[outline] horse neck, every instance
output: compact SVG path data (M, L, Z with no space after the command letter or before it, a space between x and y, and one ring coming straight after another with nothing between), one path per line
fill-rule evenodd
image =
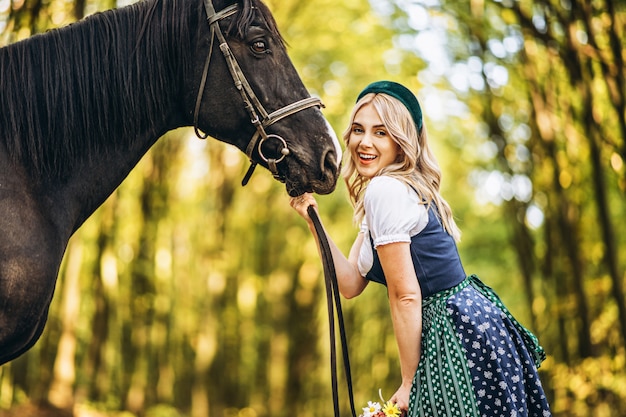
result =
M177 7L185 2L178 0L162 1L148 0L121 9L100 13L65 28L34 37L24 42L3 49L1 74L10 76L0 77L0 102L4 108L11 99L6 92L24 85L25 100L11 103L15 111L0 121L0 139L7 138L6 146L13 159L30 171L33 182L39 184L39 192L46 190L50 204L63 213L65 226L75 230L116 188L145 153L163 133L183 124L185 116L181 110L180 85L190 48L191 36L183 31L188 23L176 24L190 19L179 10L164 12L165 5ZM3 62L12 62L13 72ZM170 13L179 20L165 18Z

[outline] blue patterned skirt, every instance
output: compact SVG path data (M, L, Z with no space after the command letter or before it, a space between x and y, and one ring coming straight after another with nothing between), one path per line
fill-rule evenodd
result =
M481 282L476 276L472 275L456 286L427 298L423 302L423 321L421 357L411 391L408 417L463 417L523 417L541 417L552 416L536 370L545 358L545 354L534 335L517 322L492 289Z

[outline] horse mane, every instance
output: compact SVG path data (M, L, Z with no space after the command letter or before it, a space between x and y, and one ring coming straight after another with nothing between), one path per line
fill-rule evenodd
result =
M192 63L192 29L200 30L200 24L205 22L201 11L202 3L184 0L143 0L128 7L97 13L76 23L38 35L0 49L0 136L13 160L28 167L34 175L64 178L79 162L100 157L108 149L127 146L143 131L153 131L157 137L165 132L155 131L162 123L165 113L180 93L174 86L182 85L181 77ZM241 0L241 9L231 24L230 31L242 37L254 20L254 8L258 8L269 29L277 38L282 40L269 10L257 0ZM128 123L128 114L133 116L133 123ZM173 49L167 45L179 45Z

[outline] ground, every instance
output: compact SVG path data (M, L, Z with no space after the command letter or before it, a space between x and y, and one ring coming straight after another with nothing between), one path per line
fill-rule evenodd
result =
M48 404L32 404L28 403L14 407L9 410L0 410L0 417L75 417L74 413L70 410L62 410Z
M39 404L27 403L25 404L17 405L8 410L0 410L0 417L105 417L122 416L118 413L114 414L104 414L100 412L89 409L86 407L77 406L72 410L63 410L49 404ZM127 416L130 414L124 414Z

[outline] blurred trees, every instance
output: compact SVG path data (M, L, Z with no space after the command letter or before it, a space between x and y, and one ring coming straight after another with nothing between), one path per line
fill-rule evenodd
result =
M556 416L620 416L626 414L624 260L619 258L624 238L626 131L624 51L626 10L621 2L477 0L467 2L382 0L378 1L268 0L305 84L326 103L325 114L340 136L357 92L372 80L386 78L402 81L416 91L424 107L430 135L444 171L444 195L451 202L464 233L461 249L468 273L478 273L499 292L514 313L538 334L550 357L541 370ZM179 129L162 138L116 192L70 241L45 333L37 345L25 355L0 369L0 412L27 400L49 402L59 407L140 416L309 416L329 414L331 408L325 311L321 266L314 243L302 221L290 210L284 189L265 172L256 172L246 189L239 186L248 161L239 151L215 141L198 141L188 129ZM349 336L357 405L377 397L378 387L388 397L395 389L400 377L384 289L371 285L362 296L344 303ZM116 5L110 1L0 0L0 44L7 44ZM356 233L342 183L333 195L318 198L329 234L347 251Z
M515 253L530 322L553 357L544 368L546 381L553 391L553 412L571 415L622 415L624 393L620 386L624 379L626 328L626 309L623 285L626 265L618 257L624 242L619 223L624 211L626 125L624 52L626 4L614 1L478 1L464 3L443 1L430 8L398 1L393 17L399 30L407 36L424 36L414 27L425 22L419 17L427 12L432 26L446 26L450 67L440 72L442 82L468 105L473 123L468 134L481 139L488 155L470 176L482 196L498 204L508 227L509 242Z

